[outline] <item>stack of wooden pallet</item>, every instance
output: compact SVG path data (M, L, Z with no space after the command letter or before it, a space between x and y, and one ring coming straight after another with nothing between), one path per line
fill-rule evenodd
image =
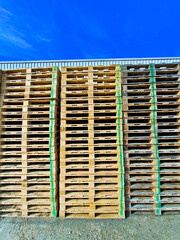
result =
M124 199L124 177L123 154L122 111L121 82L121 77L120 68L115 66L105 67L91 67L62 68L61 93L61 121L60 160L60 217L81 218L121 218L125 216Z
M58 186L57 176L58 172L58 139L59 135L58 131L59 99L59 91L58 87L60 75L59 70L55 67L44 68L9 70L3 72L1 84L1 97L0 101L1 107L1 122L0 145L1 149L0 156L0 216L21 216L25 217L46 216L56 216L58 209L58 200L57 196Z
M179 102L180 98L179 77L179 65L155 65L146 66L129 66L123 67L123 107L124 121L125 159L126 185L126 210L130 213L154 213L158 215L171 212L177 214L180 210L180 164L179 155L180 151L179 138L180 127L179 120Z
M160 179L159 186L160 184L159 190L161 209L159 209L159 212L166 213L180 213L180 65L176 64L170 65L162 65L150 66L151 74L152 81L156 81L155 88L157 103L157 131L158 147L160 166L160 173L159 177Z
M180 76L180 64L153 65L149 65L81 67L63 67L60 81L60 71L56 67L0 71L0 85L1 89L0 102L1 112L0 127L0 216L58 216L65 218L124 218L125 214L142 213L150 213L158 215L169 213L180 213L180 116L179 112L180 96L179 80ZM59 98L61 94L61 114L59 110Z

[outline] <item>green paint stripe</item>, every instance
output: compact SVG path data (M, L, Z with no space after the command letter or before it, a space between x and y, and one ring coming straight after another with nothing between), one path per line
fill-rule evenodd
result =
M120 216L123 217L124 215L124 202L123 204L124 198L124 177L123 160L123 150L121 142L121 118L120 120L122 107L121 92L121 86L120 77L121 65L120 65L117 72L117 85L118 103L118 130L119 140L120 158L120 173L121 171L120 180L120 188L121 186L120 195Z
M157 202L157 205L156 214L160 214L161 209L160 192L160 162L158 152L158 142L157 138L156 123L156 107L155 90L155 78L154 65L152 64L150 64L151 81L152 92L153 102L153 130L155 141L155 151L157 162L158 177L157 182L157 189L158 187L157 193L155 198Z
M55 75L56 69L54 66L53 71L52 80L51 97L50 115L50 141L49 146L50 162L50 174L51 186L51 190L52 206L52 216L55 217L57 216L56 209L55 197L54 186L53 169L53 164L54 166L52 159L52 151L51 153L52 144L53 132L54 118L53 105L54 105L53 101L54 95L54 91Z

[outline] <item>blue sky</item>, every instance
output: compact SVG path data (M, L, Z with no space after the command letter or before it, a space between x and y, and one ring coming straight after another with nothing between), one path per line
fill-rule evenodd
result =
M180 57L180 0L163 1L159 0L137 0L125 1L117 0L108 1L92 0L75 0L66 1L58 0L0 0L0 61L33 60L50 60L73 59L124 58L155 57Z

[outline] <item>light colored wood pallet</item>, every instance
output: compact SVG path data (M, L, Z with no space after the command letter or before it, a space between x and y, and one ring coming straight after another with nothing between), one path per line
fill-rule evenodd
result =
M120 217L120 173L119 157L118 132L118 118L117 114L119 104L117 98L118 98L116 86L117 72L117 68L113 66L106 70L102 67L98 68L91 67L85 68L66 68L62 69L61 95L61 144L60 149L61 153L60 162L60 217L75 218L103 218L110 217L115 218L124 217L124 212ZM117 143L108 147L108 143L96 144L95 141L107 141L112 139ZM114 199L114 207L111 202L109 202L102 200L108 196ZM114 129L111 129L112 125L108 121L114 121ZM97 207L96 201L97 197L101 207ZM106 180L102 180L98 183L97 178L106 178ZM117 164L111 163L113 160L112 153ZM76 102L76 95L78 94L78 102ZM67 123L72 120L74 124ZM102 164L97 164L97 162L102 161ZM75 143L67 143L68 140ZM112 180L112 185L108 182ZM70 105L67 101L71 101ZM85 105L82 101L86 101ZM82 143L78 141L86 141ZM113 189L113 193L109 192ZM86 123L81 122L86 120ZM103 123L98 123L99 120ZM71 201L74 201L73 206ZM108 96L105 94L112 94ZM93 101L100 101L96 103ZM85 114L88 116L81 116ZM121 138L121 144L123 143ZM121 203L124 205L124 201ZM107 192L102 192L107 190Z
M59 112L59 82L60 73L57 68L51 67L45 69L43 68L19 70L9 70L3 72L3 87L1 87L1 93L3 97L1 100L1 121L2 125L1 132L1 152L0 156L1 160L0 173L1 178L0 185L1 193L0 193L2 209L0 209L0 216L22 216L26 217L35 216L53 216L57 215L58 209L58 164L58 155L59 153L57 141L59 138L58 124L56 116ZM13 206L7 202L6 198L10 200L14 201ZM15 196L19 196L19 203L14 200ZM49 149L51 141L51 161ZM29 199L34 200L29 205ZM51 125L53 120L53 127ZM53 178L51 179L50 174Z

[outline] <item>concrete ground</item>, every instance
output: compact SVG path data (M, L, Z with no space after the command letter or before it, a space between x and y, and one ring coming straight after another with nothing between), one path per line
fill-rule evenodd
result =
M84 220L66 219L64 220L56 218L48 218L43 219L38 218L34 219L14 218L8 218L0 219L0 240L17 240L21 239L26 240L33 240L31 239L40 240L57 240L61 239L66 240L108 240L131 240L129 239L138 240L140 239L145 240L180 240L180 215L158 216L141 215L137 216L134 215L129 217L124 220Z

